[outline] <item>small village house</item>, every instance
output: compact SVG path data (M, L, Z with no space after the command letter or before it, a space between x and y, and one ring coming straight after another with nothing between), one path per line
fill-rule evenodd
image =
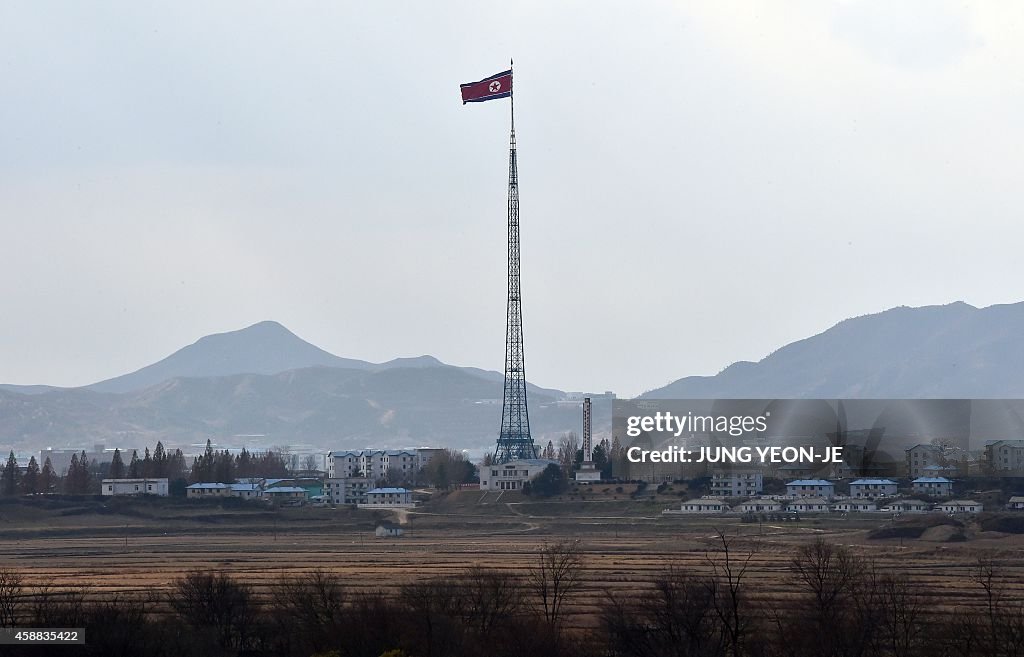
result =
M884 506L881 510L888 513L928 513L931 509L931 505L923 501L914 499L902 499L890 502Z
M790 502L787 506L787 511L801 513L827 513L829 510L829 502L826 498L820 497L815 498L803 498Z
M200 498L229 497L231 494L231 488L229 484L214 482L200 482L189 485L186 489L187 498Z
M936 509L949 514L975 514L983 511L983 505L977 501L971 500L952 500L938 505L937 504Z
M796 498L821 497L830 498L835 496L835 487L833 483L829 481L821 479L802 479L792 481L786 484L788 496Z
M896 495L898 486L896 482L889 479L859 479L850 483L850 497L861 499L862 498L872 499L878 497L886 497Z
M103 496L122 496L145 495L168 496L169 492L168 478L121 478L119 479L103 479L101 483L101 491Z
M912 489L915 494L921 494L936 497L947 497L953 494L952 487L953 483L950 479L943 477L919 477L912 481Z
M678 510L674 509L666 509L662 514L715 514L728 512L730 508L723 500L714 498L700 498L683 502Z
M784 505L778 500L767 498L755 498L743 502L733 507L733 510L743 513L772 513L781 511Z
M358 505L359 508L411 508L415 506L412 497L412 491L402 488L391 488L377 488L367 491L366 496L366 502Z
M264 490L264 497L272 502L279 504L300 504L306 501L309 496L306 488L295 486L279 486Z
M387 522L383 522L376 526L375 533L376 537L381 538L387 538L400 537L404 532L402 527Z
M863 499L845 499L837 502L832 505L832 510L841 513L855 513L872 512L877 511L877 506L875 502Z
M241 482L228 484L217 482L201 482L189 485L186 489L186 496L191 499L195 498L236 497L244 499L257 499L263 497L263 490L261 484L249 482Z

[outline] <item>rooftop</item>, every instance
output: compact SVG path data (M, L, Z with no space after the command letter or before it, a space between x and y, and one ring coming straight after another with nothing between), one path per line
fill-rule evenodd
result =
M539 458L537 459L518 459L502 464L492 464L495 466L500 466L505 467L514 466L517 464L523 464L537 466L545 466L552 464L558 465L558 462L553 460L547 459Z
M327 453L327 457L370 457L378 455L393 456L405 455L412 456L417 456L417 449L359 449L351 450L333 450Z
M905 505L916 506L928 506L928 503L921 500L913 499L902 499L898 500L892 501L885 505L885 508L893 507L897 507Z

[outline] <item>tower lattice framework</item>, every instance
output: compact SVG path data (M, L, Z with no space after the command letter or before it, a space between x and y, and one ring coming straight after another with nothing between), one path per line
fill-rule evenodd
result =
M510 136L510 151L508 193L508 272L506 346L502 421L494 460L500 463L523 458L536 458L536 448L530 432L527 397L521 305L520 262L519 198L514 113Z

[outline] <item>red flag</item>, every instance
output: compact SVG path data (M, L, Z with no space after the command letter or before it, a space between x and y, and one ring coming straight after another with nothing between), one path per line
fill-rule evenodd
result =
M461 84L461 91L463 104L470 102L480 102L500 98L510 97L512 92L512 70L510 69L476 82Z

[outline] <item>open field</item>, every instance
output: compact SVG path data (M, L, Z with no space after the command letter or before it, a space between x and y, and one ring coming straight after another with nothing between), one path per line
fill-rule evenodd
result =
M937 606L975 607L983 603L982 590L969 579L978 555L989 555L1001 565L1001 576L1014 593L1007 602L1024 600L1024 535L1007 535L967 528L968 541L956 542L867 538L869 530L892 521L883 517L806 519L802 522L741 523L738 518L661 517L662 503L628 500L545 502L509 496L496 501L476 492L462 492L396 517L389 513L322 508L274 509L254 503L221 504L180 500L100 500L46 499L0 503L0 567L14 568L24 576L27 586L88 586L88 596L151 595L168 589L175 578L193 569L224 571L267 593L280 576L321 568L343 574L349 590L393 590L405 583L456 574L475 564L525 572L543 543L578 538L584 556L585 588L573 600L573 625L585 625L605 594L640 595L670 563L706 574L722 557L719 530L732 537L734 553L744 558L752 552L749 581L757 598L783 599L792 592L788 565L796 547L817 535L874 558L882 571L910 573L915 587ZM372 533L377 520L387 518L404 523L404 537L378 540Z

